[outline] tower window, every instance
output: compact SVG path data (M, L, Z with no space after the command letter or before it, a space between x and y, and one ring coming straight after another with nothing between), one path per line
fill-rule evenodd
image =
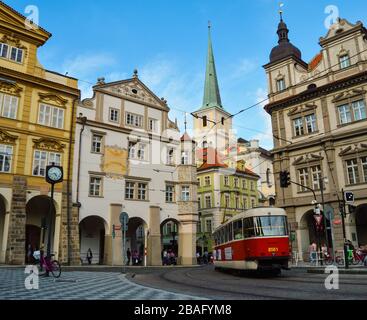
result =
M285 90L286 88L285 79L283 78L278 80L277 79L276 85L277 83L277 91L280 92Z
M339 57L340 68L343 69L349 67L351 65L349 55L343 55Z

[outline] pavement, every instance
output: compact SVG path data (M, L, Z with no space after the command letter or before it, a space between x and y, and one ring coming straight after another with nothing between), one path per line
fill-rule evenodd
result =
M134 283L128 280L124 274L112 272L94 272L78 271L64 272L59 279L55 279L51 276L47 278L39 277L39 289L29 290L25 289L25 280L28 275L24 273L24 268L10 268L2 267L0 270L0 300L202 300L202 297L181 293L178 294L159 289L155 289Z

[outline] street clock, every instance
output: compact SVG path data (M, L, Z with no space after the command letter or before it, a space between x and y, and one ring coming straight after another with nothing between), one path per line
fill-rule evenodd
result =
M60 183L63 181L63 168L59 166L53 164L46 167L46 181L51 184L55 184Z

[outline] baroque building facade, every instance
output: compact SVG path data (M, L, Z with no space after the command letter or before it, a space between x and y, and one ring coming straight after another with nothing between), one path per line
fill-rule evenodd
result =
M73 197L74 205L79 212L81 260L85 263L87 252L90 248L94 256L93 264L122 264L122 235L119 218L121 212L126 212L129 216L127 235L127 248L139 255L141 264L152 265L162 265L162 249L172 250L178 258L178 264L191 265L195 262L195 243L197 216L197 187L194 146L187 134L181 137L177 125L168 118L169 108L166 101L157 97L139 78L136 70L131 79L108 83L101 78L93 88L94 97L82 101L78 108L77 135L74 164L78 168L74 173L75 187Z
M15 264L23 264L28 261L26 254L30 249L34 250L47 245L49 231L51 238L51 249L62 263L74 263L79 261L77 212L71 208L71 194L72 162L77 101L79 97L78 83L76 79L61 75L43 68L37 57L38 48L44 45L52 35L37 25L28 25L25 17L0 1L0 263ZM46 166L53 162L64 167L64 182L56 185L53 204L50 197L50 186L44 179ZM51 229L48 227L51 220Z
M274 140L274 171L276 175L276 205L285 208L288 214L292 234L293 248L306 260L310 242L325 243L337 250L343 248L343 235L341 222L340 207L343 198L342 189L355 193L355 205L347 207L346 226L346 238L352 241L355 246L367 244L367 133L366 129L367 65L367 31L361 22L353 24L344 19L340 19L331 27L325 37L320 38L321 51L308 63L302 60L301 51L290 42L288 35L289 31L282 18L277 31L279 39L278 45L272 50L269 63L264 66L267 75L269 96L269 103L264 109L272 116L273 135L280 138ZM322 233L317 233L314 216L313 194L307 187L315 190L317 202L322 203L321 184L323 184L325 220ZM292 184L286 189L280 188L279 171L289 170L291 179L300 185Z

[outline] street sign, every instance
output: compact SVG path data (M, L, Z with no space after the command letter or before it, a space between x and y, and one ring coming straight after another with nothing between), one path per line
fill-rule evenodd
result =
M344 196L344 197L346 204L354 204L354 193L349 191L345 191Z
M129 217L127 213L126 212L122 212L120 215L120 222L122 226L127 226L129 219Z

